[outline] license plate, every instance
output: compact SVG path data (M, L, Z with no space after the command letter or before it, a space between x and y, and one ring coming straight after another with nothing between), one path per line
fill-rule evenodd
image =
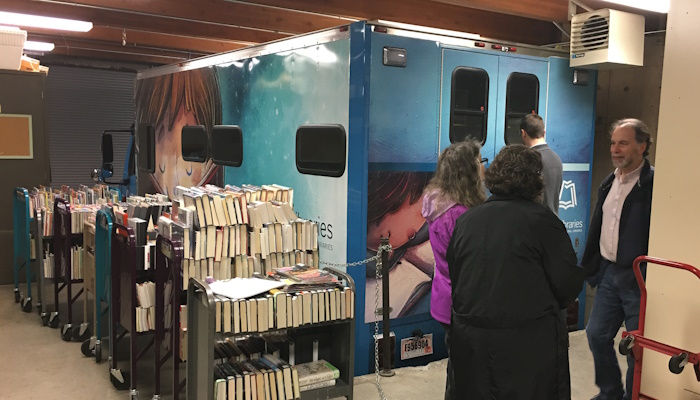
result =
M412 337L401 339L401 360L409 359L423 356L433 354L433 334L427 334L421 337Z

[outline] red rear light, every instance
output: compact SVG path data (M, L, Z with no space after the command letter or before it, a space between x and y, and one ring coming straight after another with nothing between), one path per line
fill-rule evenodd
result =
M485 47L485 43L479 42L475 42L475 47L485 48L483 47Z
M383 33L387 33L388 31L386 27L375 27L374 31L376 32Z
M502 46L500 45L494 44L491 46L493 48L491 49L500 50L502 49Z

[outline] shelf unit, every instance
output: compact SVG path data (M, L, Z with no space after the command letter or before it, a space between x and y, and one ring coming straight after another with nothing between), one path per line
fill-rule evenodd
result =
M316 346L317 359L324 359L339 369L340 373L335 386L301 392L301 400L324 399L343 397L353 400L355 325L355 318L302 325L296 328L274 329L258 333L215 333L216 316L215 311L215 296L207 283L195 278L190 278L188 285L187 311L188 327L187 399L214 399L214 345L218 340L264 334L285 333L293 339L294 365L313 361ZM324 269L336 276L355 293L354 281L348 274L331 268Z

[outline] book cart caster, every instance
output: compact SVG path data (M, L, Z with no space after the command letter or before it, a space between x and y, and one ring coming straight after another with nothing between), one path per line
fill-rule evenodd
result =
M95 357L96 363L100 363L102 360L101 342L98 340L97 342L96 340L95 346L93 352Z
M19 290L18 288L14 288L14 291L15 303L19 303L21 295L20 296Z
M129 389L130 385L130 372L123 372L120 370L114 370L114 369L110 371L110 380L115 388L118 390L125 390ZM132 391L132 397L133 395L135 391ZM138 392L136 392L136 396L138 396Z
M48 326L54 329L58 327L60 323L60 319L58 313L54 312L52 312L48 320Z
M83 341L81 345L81 353L86 357L91 357L95 354L93 353L95 346L95 339L94 337Z
M63 340L68 342L72 340L72 328L71 324L65 324L61 326L61 337Z
M84 323L79 326L72 329L72 337L73 341L80 342L84 341L89 340L92 335L88 323Z
M49 316L45 313L41 313L41 318L43 327L44 326L48 326L49 322Z
M42 304L40 301L37 304L36 309L38 314L40 315L42 314L41 310Z
M672 373L676 374L680 374L683 370L688 361L689 355L686 353L682 353L671 357L669 361L669 369Z
M32 311L32 303L31 298L28 298L26 299L22 297L20 301L22 311L29 313Z
M626 356L630 354L634 345L634 337L632 336L627 336L620 341L618 349L620 354Z

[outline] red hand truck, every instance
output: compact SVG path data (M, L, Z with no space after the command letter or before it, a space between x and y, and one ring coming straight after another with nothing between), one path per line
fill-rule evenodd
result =
M635 359L633 391L632 400L646 399L651 400L655 399L640 393L642 369L642 349L649 349L670 356L669 369L673 374L680 374L688 363L693 365L697 379L700 381L700 353L695 353L655 341L644 337L645 319L647 300L647 294L645 282L640 269L640 263L650 263L688 271L700 279L700 270L690 265L646 256L640 256L633 262L633 269L641 294L639 322L638 329L631 332L624 331L619 346L619 352L623 355L633 354Z

